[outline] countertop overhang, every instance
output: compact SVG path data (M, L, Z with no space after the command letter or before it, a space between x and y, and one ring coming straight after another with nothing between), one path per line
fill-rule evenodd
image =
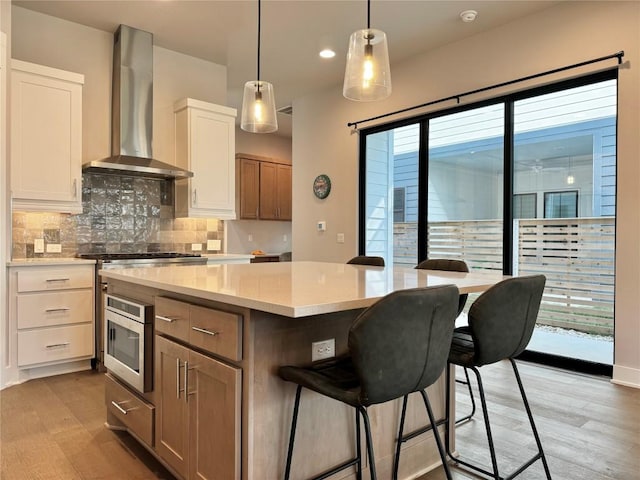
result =
M499 273L472 273L420 270L404 267L376 267L320 262L272 262L252 264L227 264L195 266L164 266L152 268L135 268L103 270L99 273L105 278L129 282L166 291L295 318L356 309L366 308L385 295L393 291L410 288L451 284L457 285L461 293L481 292L506 277Z

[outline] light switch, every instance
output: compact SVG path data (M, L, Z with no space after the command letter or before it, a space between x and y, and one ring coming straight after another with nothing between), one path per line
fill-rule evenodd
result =
M221 240L207 240L207 250L210 251L219 251L221 248Z
M318 221L317 224L317 231L324 232L322 231L326 231L326 221Z
M34 239L34 253L44 253L44 248L45 250L44 243L44 239L40 238L38 239Z
M57 243L50 243L46 245L46 249L47 253L61 253L61 244Z

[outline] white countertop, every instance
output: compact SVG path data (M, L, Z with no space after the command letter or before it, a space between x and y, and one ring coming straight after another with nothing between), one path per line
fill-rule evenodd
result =
M201 255L207 258L210 263L214 263L219 262L219 263L235 261L242 261L246 260L247 262L254 258L254 255L250 254L221 253L217 254L206 253Z
M71 257L69 258L38 258L18 259L14 259L7 262L7 266L11 267L36 266L46 266L65 265L96 264L95 260L82 259Z
M319 262L269 262L250 264L211 264L204 266L166 266L151 268L133 268L104 270L100 272L103 277L130 282L172 292L291 317L301 317L367 307L383 296L395 290L424 286L456 284L462 293L481 292L506 277L498 273L468 273L420 270L400 267L376 267Z

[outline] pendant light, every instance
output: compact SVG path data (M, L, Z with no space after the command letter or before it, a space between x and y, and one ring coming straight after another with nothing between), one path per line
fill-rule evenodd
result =
M278 129L276 113L274 91L271 83L260 80L260 47L261 25L261 0L258 0L258 36L257 59L257 80L246 82L244 88L243 103L241 121L241 129L248 132L255 133L271 133Z
M348 99L358 101L373 101L385 99L391 94L391 82L387 41L386 34L379 30L370 28L370 0L367 0L367 28L355 32L350 36L343 90L343 95Z

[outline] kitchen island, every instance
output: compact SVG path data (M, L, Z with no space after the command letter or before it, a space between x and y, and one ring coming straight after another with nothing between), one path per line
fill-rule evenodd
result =
M361 310L393 290L455 283L462 293L480 292L501 280L503 275L419 270L397 267L377 267L315 262L288 262L284 263L240 264L112 270L102 272L109 284L109 294L156 305L155 338L154 390L144 394L144 400L155 413L154 438L143 443L182 478L194 478L224 469L227 474L211 478L275 479L283 476L295 386L278 379L277 368L281 365L301 365L311 363L312 342L335 339L336 354L346 353L348 327ZM291 478L308 478L352 457L355 451L352 408L305 390L302 399ZM380 478L390 478L400 406L398 401L370 407L377 467ZM400 478L412 478L438 465L440 460L431 435L422 435L404 444L400 468ZM420 398L411 398L406 427L410 431L427 423ZM439 380L429 391L436 416L444 416L444 380ZM110 408L108 415L108 424L129 427L125 418ZM185 407L191 402L192 413L172 414L175 404ZM178 434L171 433L181 419L186 427ZM186 330L180 330L180 318L190 317ZM346 470L342 477L352 478L354 472ZM200 367L207 361L212 363L211 368ZM207 411L215 403L219 408Z

